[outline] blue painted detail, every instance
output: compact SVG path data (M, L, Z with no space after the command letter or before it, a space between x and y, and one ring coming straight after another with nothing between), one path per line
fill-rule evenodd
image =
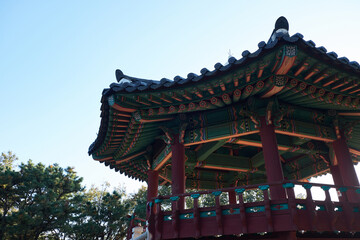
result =
M234 208L233 210L232 208L232 212L230 209L222 210L222 215L229 215L236 214L240 214L240 209L238 208Z
M263 212L265 211L265 206L258 206L254 207L246 207L245 210L246 213Z
M157 204L162 202L164 200L162 199L155 199L155 203Z
M340 212L344 211L343 210L343 207L341 206L335 206L335 211Z
M294 186L294 183L286 183L282 185L284 189L285 188L294 188L295 184Z
M316 210L319 211L325 211L325 206L323 205L318 205Z
M357 188L356 193L360 194L360 189L358 189Z
M193 194L190 196L194 199L196 199L200 197L200 194Z
M353 212L360 212L360 211L359 207L354 207L353 210Z
M310 189L312 186L312 184L308 183L304 184L303 183L303 187L306 189Z
M270 207L271 210L275 211L284 210L288 209L288 204L272 204Z
M211 217L216 216L216 212L214 211L207 211L205 212L200 212L200 217Z
M112 106L115 104L115 100L113 95L112 95L108 97L108 103L111 107Z
M171 221L172 220L172 216L170 215L164 215L164 219L163 217L164 221Z
M178 196L172 196L174 197L170 197L171 202L172 201L176 201L179 200L180 197Z
M338 190L342 193L347 191L348 190L347 187L340 187Z
M329 186L321 186L321 187L324 191L328 191L331 187Z
M244 188L239 188L241 189L235 189L235 192L239 194L243 193L245 190Z
M223 192L221 191L215 191L211 193L215 196L221 196L219 195Z
M306 205L302 204L297 204L296 208L297 206L297 209L302 210L306 210Z
M265 191L263 190L268 190L269 189L269 185L262 185L258 186L259 189Z
M193 213L188 213L186 214L180 214L179 217L181 219L193 219L194 217Z
M149 202L149 207L152 207L153 206L153 202Z

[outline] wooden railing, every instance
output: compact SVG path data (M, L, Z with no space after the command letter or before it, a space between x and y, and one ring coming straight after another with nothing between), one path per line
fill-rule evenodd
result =
M146 220L141 218L137 217L133 214L133 215L129 216L131 215L128 216L130 219L127 234L126 239L128 240L132 239L133 231L132 231L134 227L140 226L143 227L144 231L143 229L144 232L146 228Z
M360 232L360 202L349 202L346 196L347 191L355 191L360 197L360 188L356 187L286 181L286 182L221 189L213 191L204 191L168 196L160 196L150 202L149 232L153 239L170 239L194 237L248 234L293 231L299 231L304 232L308 231L321 232L327 231ZM249 202L244 201L244 193L255 189L261 189L263 201ZM271 199L269 195L269 188L282 186L288 197L282 199ZM234 191L238 197L236 203L222 205L219 198L223 193ZM205 195L215 196L215 205L204 207L199 207L199 199ZM311 188L317 188L325 194L325 200L313 200ZM306 198L302 199L295 198L294 188L297 184L306 191ZM179 209L179 202L185 198L191 199L193 207L189 209ZM331 200L330 189L335 189L341 194L340 201ZM163 205L166 201L172 202L166 210Z

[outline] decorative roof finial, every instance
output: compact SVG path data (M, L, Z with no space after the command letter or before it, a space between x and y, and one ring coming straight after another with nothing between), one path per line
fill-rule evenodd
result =
M278 18L275 24L275 27L269 40L269 42L274 41L276 38L277 34L280 34L289 35L288 32L289 28L289 24L286 18L282 16Z
M119 83L120 81L121 80L125 77L125 76L121 70L120 69L116 69L115 73L116 79Z
M155 82L157 81L146 79L137 78L126 75L119 69L116 69L115 73L116 79L119 83L124 83L129 82L127 83L134 82L132 83L138 82L142 85L144 85Z

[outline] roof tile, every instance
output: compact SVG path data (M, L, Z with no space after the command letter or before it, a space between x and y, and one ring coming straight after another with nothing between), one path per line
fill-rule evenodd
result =
M345 57L340 57L342 58L338 58L339 61L345 64L348 64L349 63L349 59Z
M202 68L200 72L203 76L204 75L210 71L206 68Z
M246 50L242 52L242 56L244 57L248 57L246 56L250 55L250 52L247 50Z
M305 41L306 44L314 48L315 48L316 44L311 40L307 40L309 41Z
M218 63L215 64L214 67L217 71L219 69L224 66L222 64L218 62Z
M267 44L263 41L262 41L258 43L258 47L260 48L264 48L266 45Z
M331 52L326 54L328 55L328 56L334 60L336 60L338 56L335 52Z
M326 53L327 51L328 50L324 47L323 46L319 47L316 49L323 53Z

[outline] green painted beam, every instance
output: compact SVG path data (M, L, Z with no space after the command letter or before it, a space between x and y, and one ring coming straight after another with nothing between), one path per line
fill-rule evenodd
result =
M215 151L219 148L223 146L226 142L228 140L219 140L221 141L216 141L204 144L201 147L196 153L197 159L197 161L202 161L206 159Z
M285 152L289 151L299 153L327 153L327 151L323 149L321 149L315 148L317 149L304 148L300 146L293 145L293 146L290 145L278 144L279 152L280 155ZM262 144L261 141L244 139L243 138L234 142L240 145L257 147L262 148ZM255 158L257 159L262 155L260 155ZM260 160L256 160L254 161L258 161Z
M154 159L152 165L152 169L160 169L162 165L170 159L169 153L170 155L171 151L171 145L167 145Z
M292 145L301 145L305 143L306 143L312 139L306 138L292 138Z
M250 161L251 163L253 168L258 168L260 166L265 164L264 162L264 158L263 151L260 152L256 154L251 158L250 157Z
M220 169L225 170L242 171L246 171L250 170L249 158L238 156L228 156L230 155L212 153L212 154L208 156L208 158L204 161L202 166L206 168Z

